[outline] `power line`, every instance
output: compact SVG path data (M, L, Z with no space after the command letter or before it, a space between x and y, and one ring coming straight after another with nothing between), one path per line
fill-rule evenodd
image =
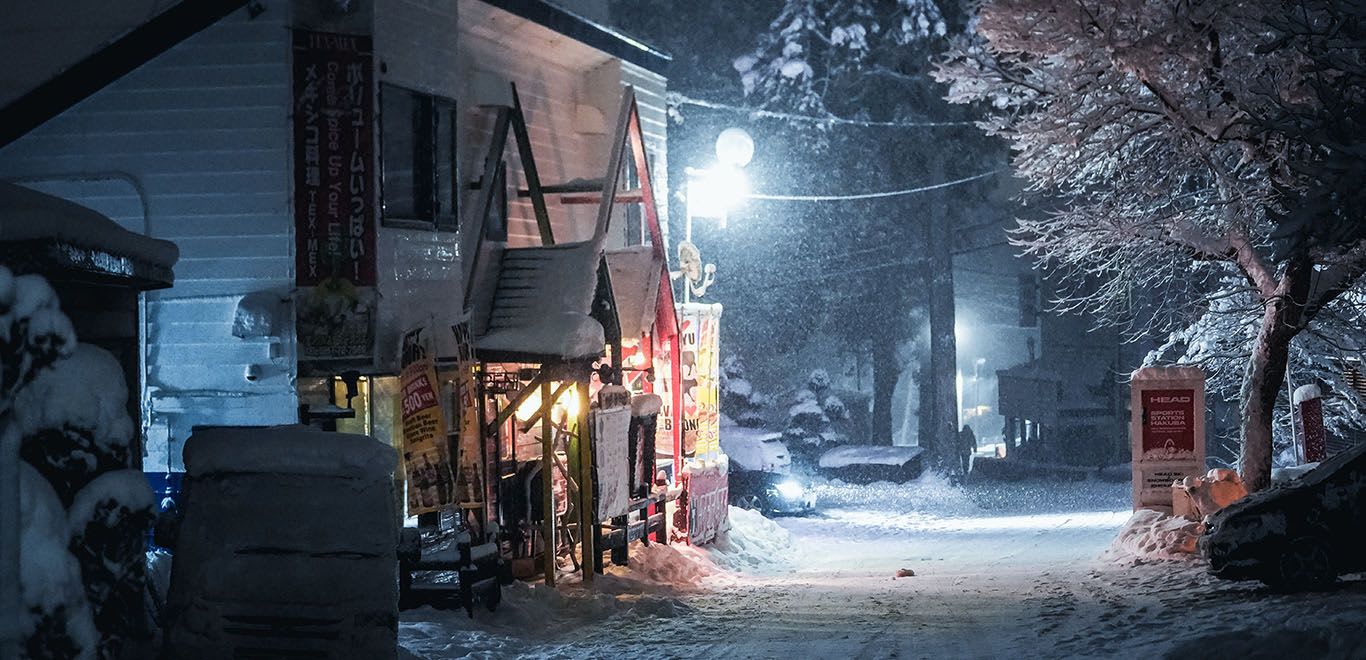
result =
M789 195L749 194L746 198L759 200L816 202L825 201L846 201L884 198L908 195L945 188L986 178L1004 170L996 169L971 176L937 184L902 190L845 195Z
M843 118L831 115L823 116L807 115L766 110L688 97L675 93L668 93L667 103L674 106L687 105L748 114L753 117L824 124L848 125L866 127L909 128L976 126L974 121L932 121L920 122L859 120Z

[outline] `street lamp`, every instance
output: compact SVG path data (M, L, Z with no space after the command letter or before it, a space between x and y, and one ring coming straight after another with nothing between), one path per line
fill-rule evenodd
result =
M726 226L729 214L747 199L750 193L747 178L742 169L752 158L754 151L753 139L741 128L728 128L718 136L715 147L718 162L704 169L686 168L684 241L679 244L680 273L684 276L684 303L690 302L693 296L702 297L715 279L716 265L702 262L700 252L692 242L692 226L694 217L717 218L722 228Z

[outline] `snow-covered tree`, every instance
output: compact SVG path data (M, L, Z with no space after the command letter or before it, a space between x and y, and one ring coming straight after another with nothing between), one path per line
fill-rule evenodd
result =
M722 361L720 372L720 384L721 412L742 427L757 428L765 425L764 410L768 403L768 397L756 390L748 376L745 364L738 354L730 353Z
M793 121L788 130L803 136L822 163L811 175L812 184L854 193L918 182L940 182L992 170L1003 160L994 142L950 126L890 127L886 123L954 122L962 110L948 107L929 75L933 57L949 46L948 37L962 30L966 19L955 3L930 0L787 0L753 50L733 62L750 104L765 109L829 119L824 123ZM830 219L812 225L815 249L835 254L826 261L832 271L810 285L829 318L826 331L850 348L868 353L873 367L872 443L892 444L892 399L903 365L898 348L913 337L911 310L922 305L930 307L935 378L926 380L933 404L925 412L950 421L957 418L951 226L978 225L985 185L913 197L831 204ZM946 449L931 455L947 459L954 424L925 424L921 445Z
M1282 388L1293 340L1328 316L1352 317L1361 302L1361 276L1366 267L1366 197L1365 62L1366 12L1353 0L1248 3L1231 0L1083 0L1061 4L1044 0L988 0L980 6L975 38L962 38L935 74L950 84L949 101L983 104L991 113L981 126L1012 141L1015 172L1026 179L1043 212L1020 221L1015 241L1044 266L1068 276L1077 287L1059 302L1065 307L1093 309L1142 331L1182 331L1227 296L1246 295L1246 332L1223 338L1233 359L1241 361L1241 473L1251 490L1267 487L1272 460L1274 404ZM1361 350L1357 337L1329 338L1346 349ZM1237 292L1228 290L1228 275L1236 276Z
M137 631L144 587L143 534L151 523L155 503L142 471L130 469L130 444L135 430L126 410L128 392L121 367L111 353L91 345L78 345L69 319L62 313L55 290L38 275L15 276L0 266L0 444L7 462L23 457L18 466L20 593L23 609L24 656L28 658L119 658L129 636Z

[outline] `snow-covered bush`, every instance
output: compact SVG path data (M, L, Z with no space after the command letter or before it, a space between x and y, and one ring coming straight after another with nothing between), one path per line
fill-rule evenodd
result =
M849 410L842 399L833 395L825 397L821 405L822 410L829 419L842 421L850 418Z
M135 617L141 616L144 585L143 535L154 513L151 491L140 471L130 470L130 443L135 430L126 410L128 391L120 365L111 354L94 346L78 345L71 322L62 312L55 290L38 275L17 276L0 266L0 421L1 445L20 454L20 590L23 601L23 658L119 658Z
M80 565L86 595L91 606L94 623L100 634L100 658L119 658L124 640L135 630L143 611L143 598L146 578L143 531L149 527L155 515L154 498L143 474L137 470L125 469L107 472L94 479L77 493L69 509L70 548Z
M26 616L21 620L25 657L31 659L94 659L98 638L82 584L81 566L68 550L69 535L67 514L51 485L32 467L21 461L20 468L20 589Z
M128 393L120 365L110 352L88 344L80 344L69 358L60 361L44 371L16 396L13 422L22 437L22 456L51 482L65 504L70 504L77 491L101 473L129 466L129 444L133 434L132 422L125 409Z
M70 321L61 312L56 294L43 278L35 275L14 276L7 268L0 266L0 414L4 414L16 392L31 380L38 371L60 358L70 354L75 345L75 336Z
M807 387L818 396L823 394L831 387L831 379L829 373L824 369L818 368L809 373L807 383Z

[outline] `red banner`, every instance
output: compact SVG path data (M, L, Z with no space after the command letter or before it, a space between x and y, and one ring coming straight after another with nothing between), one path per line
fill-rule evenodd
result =
M358 288L376 285L374 159L374 87L371 37L295 30L293 40L294 209L296 244L296 283L302 287L317 286L331 280L343 280Z

